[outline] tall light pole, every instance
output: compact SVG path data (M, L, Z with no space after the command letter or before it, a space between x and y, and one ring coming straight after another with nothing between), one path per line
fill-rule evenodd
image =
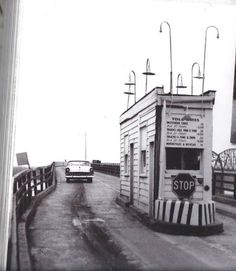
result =
M136 104L136 75L134 71L132 70L131 72L133 73L134 81L134 101Z
M87 160L87 133L84 134L85 138L85 160Z
M203 79L203 76L201 75L200 66L198 62L194 62L192 65L191 72L191 95L193 95L193 78L202 79ZM193 76L193 72L194 68L197 64L198 68L198 74L197 76Z
M171 33L171 29L170 25L167 21L163 21L160 25L160 33L162 33L162 25L165 24L168 26L169 30L169 37L170 53L170 93L173 94L173 79L172 64L172 48Z
M207 37L208 29L213 28L217 31L217 35L216 38L219 39L219 31L217 27L213 26L208 26L205 31L205 37L204 52L203 67L203 73L202 88L202 95L204 91L205 74L205 67L206 57L206 53Z

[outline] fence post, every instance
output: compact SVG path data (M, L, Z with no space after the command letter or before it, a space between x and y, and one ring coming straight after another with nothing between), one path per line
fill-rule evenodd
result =
M44 189L43 187L44 175L44 169L42 168L40 168L40 191L41 193Z
M31 171L27 173L27 193L28 191L27 196L28 196L27 203L28 201L27 205L28 207L30 203L32 198L32 194L31 183Z
M25 209L26 204L27 206L25 191L26 193L26 185L25 187L26 176L22 176L24 177L20 178L20 184L19 188L21 188L22 190L19 196L20 201L19 210L19 218L22 215ZM22 187L23 185L23 188Z
M49 169L49 177L48 186L51 186L53 181L53 175L54 167L54 163L52 164L51 165Z
M36 174L36 170L33 170L32 174L33 178L34 188L34 196L38 195L37 194L37 183Z
M49 174L49 170L48 169L50 168L46 167L44 170L45 178L45 189L49 188L48 187L49 179L48 180Z
M236 199L236 175L234 175L234 199Z

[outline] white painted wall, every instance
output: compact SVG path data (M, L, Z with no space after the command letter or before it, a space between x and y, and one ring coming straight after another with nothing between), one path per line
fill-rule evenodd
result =
M135 106L121 116L121 121L127 120L121 124L120 131L121 145L120 149L121 151L120 155L121 177L120 196L129 201L130 193L130 144L134 144L134 158L133 165L134 169L133 176L133 205L139 209L147 213L149 212L150 196L150 182L149 178L150 174L149 170L150 164L149 162L150 158L150 142L154 142L155 132L156 104L156 90L151 91L144 99L139 101ZM140 172L140 153L141 151L140 146L141 142L140 133L141 128L145 128L145 140L142 144L146 146L146 171L143 173ZM124 141L125 136L129 137L128 138L128 174L125 174L124 169L124 158L125 154Z
M0 1L3 11L3 15L0 15L0 71L0 109L1 107L0 116L0 164L0 238L1 242L0 251L0 270L6 270L8 240L10 231L10 226L12 195L12 176L13 154L14 132L14 121L15 99L15 78L16 44L17 32L18 10L18 5L19 1L15 0L4 0Z

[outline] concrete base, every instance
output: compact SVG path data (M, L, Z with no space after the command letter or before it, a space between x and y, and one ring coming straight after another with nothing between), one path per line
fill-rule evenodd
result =
M192 202L187 200L185 201L177 200L157 199L155 202L155 219L159 221L176 224L199 226L199 227L213 224L216 222L215 213L215 201L202 201Z
M195 236L206 236L218 234L223 232L223 223L215 223L203 226L186 225L180 224L158 221L152 225L151 228L156 231L175 235Z
M153 230L159 232L176 235L195 236L207 236L222 233L223 231L223 223L219 223L215 221L215 214L214 217L214 222L212 218L212 223L208 224L200 225L181 224L159 220L156 218L154 219L147 214L139 210L120 197L116 197L116 202L126 210L136 217L140 222L148 227ZM189 201L185 208L188 204L188 208ZM215 209L215 206L212 207ZM163 218L163 211L162 216ZM157 215L157 209L156 212ZM160 208L159 211L160 213ZM205 211L204 214L205 216Z

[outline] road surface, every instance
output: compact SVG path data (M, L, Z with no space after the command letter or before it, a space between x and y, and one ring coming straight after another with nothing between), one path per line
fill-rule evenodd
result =
M112 176L96 173L93 183L81 183L77 182L65 183L64 167L58 167L56 172L58 181L58 188L46 198L38 208L34 219L29 229L30 247L34 270L154 270L236 270L236 235L235 220L218 214L217 218L224 223L224 233L218 235L205 237L175 236L155 232L138 222L134 216L124 210L114 201L119 191L119 179Z

